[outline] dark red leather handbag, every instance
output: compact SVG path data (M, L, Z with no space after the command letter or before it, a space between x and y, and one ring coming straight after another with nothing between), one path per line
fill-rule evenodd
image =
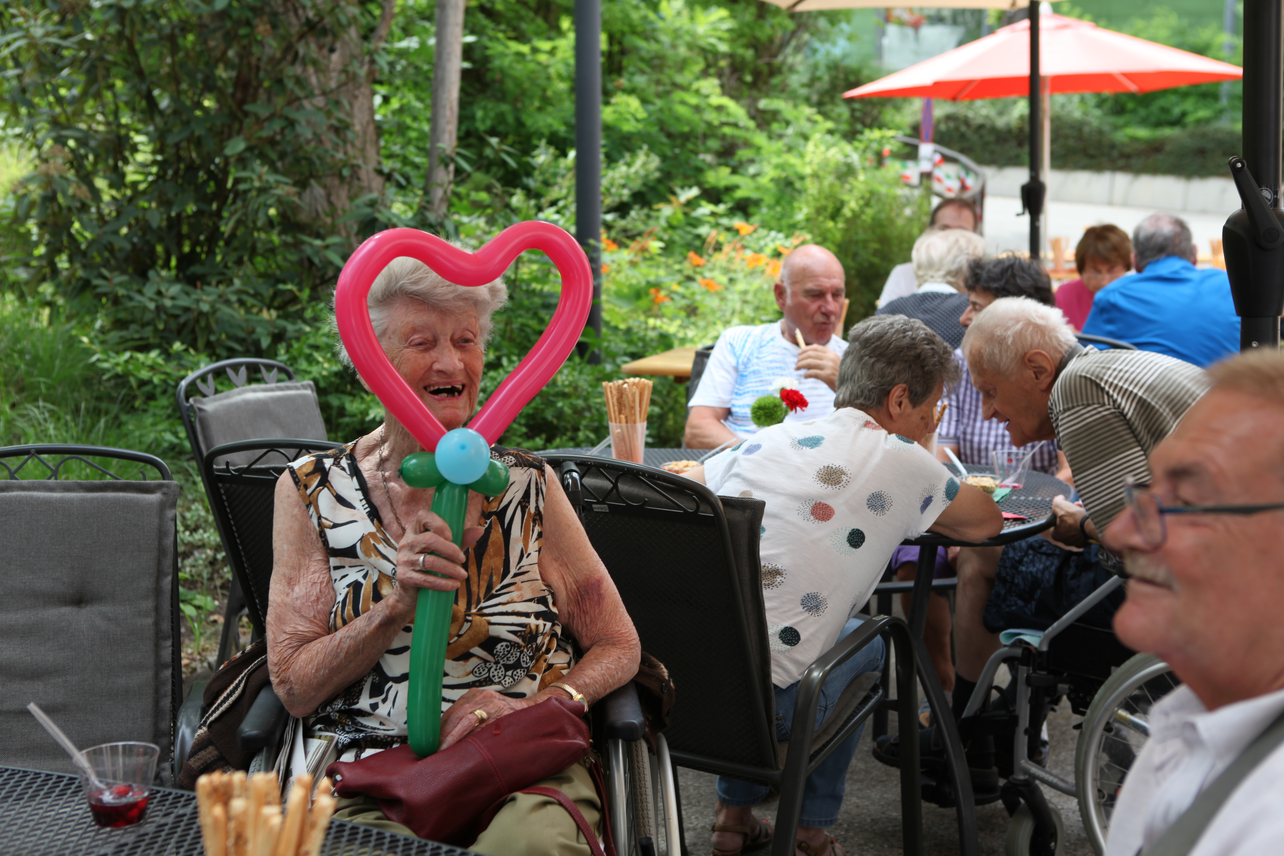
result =
M326 771L334 782L336 795L344 798L365 795L377 799L387 817L412 829L418 837L461 847L473 843L493 815L492 809L503 799L582 760L590 751L589 731L581 702L553 698L488 722L461 741L429 757L419 759L407 744L352 762L333 762Z

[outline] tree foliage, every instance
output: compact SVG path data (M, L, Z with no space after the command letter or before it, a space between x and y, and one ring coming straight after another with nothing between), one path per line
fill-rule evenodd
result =
M344 0L128 0L21 2L0 9L6 122L36 159L35 170L17 186L14 215L34 225L37 250L28 260L33 282L49 282L69 304L83 312L103 311L104 333L120 348L182 342L212 356L263 348L288 335L301 302L318 299L351 248L353 228L368 228L372 198L347 198L344 188L378 189L359 157L360 131L352 125L351 81L331 72L331 52L352 51L353 38L376 29L375 8Z

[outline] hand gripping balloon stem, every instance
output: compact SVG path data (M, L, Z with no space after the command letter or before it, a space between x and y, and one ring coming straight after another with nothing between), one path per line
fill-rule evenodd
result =
M431 508L450 528L452 543L462 546L469 489L488 496L499 495L508 486L509 472L505 465L490 458L488 445L482 435L468 427L447 432L438 444L436 453L424 452L408 455L401 464L399 475L408 486L416 488L436 488ZM442 684L440 676L445 658L447 632L415 633L412 641L408 698L408 730L412 750L420 757L435 753L439 745ZM421 589L417 598L415 628L449 628L455 593L451 592ZM435 673L438 680L415 680Z
M432 509L448 523L456 546L461 544L469 488L494 496L507 484L506 468L490 460L488 451L520 411L556 373L578 341L592 302L592 278L587 259L573 237L558 227L542 222L523 222L507 228L473 255L425 232L404 228L387 230L368 239L352 254L340 275L335 294L336 321L341 338L357 370L388 411L429 452L408 456L402 463L403 480L415 487L436 486ZM497 388L466 429L455 429L477 439L445 442L446 430L420 397L396 371L380 345L369 317L368 294L376 278L393 259L404 256L418 259L448 281L463 286L480 286L498 279L519 254L528 248L543 251L562 275L562 294L550 324L521 363ZM443 666L454 594L419 590L412 645L408 695L408 730L412 750L421 757L435 752L439 745Z

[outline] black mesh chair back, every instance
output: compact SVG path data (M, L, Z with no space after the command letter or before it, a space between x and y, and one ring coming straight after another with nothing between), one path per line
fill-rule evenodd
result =
M24 707L37 702L81 748L125 739L150 742L162 747L160 770L167 780L181 682L176 524L179 489L163 461L144 453L90 446L30 445L0 449L0 578L6 596L0 599L0 698L0 765L74 773L70 760Z
M1076 333L1076 337L1081 344L1096 346L1100 348L1105 348L1127 350L1139 350L1136 346L1126 342L1108 337L1080 333Z
M341 444L315 440L263 439L226 444L208 450L202 462L202 477L212 494L211 508L246 606L256 640L264 635L273 557L274 492L277 481L289 463L315 451L342 448ZM249 461L244 464L231 464L230 459Z
M565 462L574 463L579 472L579 511L589 538L610 573L639 632L642 647L666 665L678 691L667 736L675 763L713 772L724 769L724 762L775 770L776 760L773 699L757 551L763 504L758 500L718 498L702 484L672 474L611 459L571 455L547 458L555 471ZM734 538L728 525L733 519L738 530Z
M695 353L690 377L688 383L686 399L689 407L690 402L696 391L713 350L713 345L698 348Z

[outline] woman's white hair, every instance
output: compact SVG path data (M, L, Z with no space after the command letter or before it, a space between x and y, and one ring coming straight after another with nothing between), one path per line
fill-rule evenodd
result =
M941 282L946 283L962 291L967 270L972 261L982 258L985 252L985 241L981 236L964 229L933 229L928 230L917 239L912 249L912 260L914 272L919 285L929 282Z
M961 349L969 365L1006 376L1016 373L1024 356L1030 351L1042 350L1058 361L1077 343L1074 330L1059 309L1026 297L1008 297L996 300L977 315L963 338Z
M477 287L460 286L446 280L421 261L408 257L399 257L392 260L377 277L368 294L367 303L372 324L377 337L382 344L391 322L391 311L395 303L402 299L418 300L433 310L448 314L476 310L481 341L484 347L493 327L492 314L507 302L507 291L502 279ZM350 368L354 366L336 329L337 351L341 360Z

